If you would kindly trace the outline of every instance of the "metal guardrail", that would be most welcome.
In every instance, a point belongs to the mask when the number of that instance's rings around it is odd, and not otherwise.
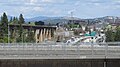
[[[56,43],[0,43],[0,45],[4,46],[5,45],[46,45],[44,46],[48,45],[46,46],[51,45],[64,45],[62,46],[67,45],[69,44],[65,43],[60,43],[54,42]],[[100,45],[100,44],[103,45],[108,45],[113,44],[120,45],[120,42],[106,42],[102,43],[104,42],[99,43],[95,43],[87,42],[81,42],[76,44],[77,45],[84,45],[82,44],[87,45],[87,44],[91,45],[95,45],[93,44]],[[74,46],[73,44],[72,46]]]

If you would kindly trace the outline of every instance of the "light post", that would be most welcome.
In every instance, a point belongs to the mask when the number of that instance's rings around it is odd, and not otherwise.
[[[25,39],[26,35],[27,32],[23,31],[22,36],[22,44],[25,43]]]
[[[24,36],[22,31],[22,45],[23,43],[23,36]]]
[[[108,45],[107,43],[105,46],[105,56],[104,63],[104,67],[107,67],[107,63],[106,58],[107,60],[106,56],[107,57]]]
[[[9,34],[10,36],[9,27],[9,22],[8,24],[8,43],[10,43],[9,40]]]
[[[105,67],[107,67],[106,57],[105,55],[104,66]]]

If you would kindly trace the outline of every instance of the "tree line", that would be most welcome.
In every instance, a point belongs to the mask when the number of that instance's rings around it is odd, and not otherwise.
[[[120,42],[120,27],[118,25],[115,30],[109,29],[105,32],[106,36],[106,42]]]
[[[20,14],[19,18],[15,17],[12,18],[12,16],[10,20],[8,20],[8,18],[6,14],[7,13],[3,13],[2,17],[1,15],[0,26],[0,43],[20,43],[31,42],[35,42],[34,36],[34,32],[32,32],[32,28],[31,28],[27,30],[24,29],[22,25],[25,24],[24,18],[22,14]],[[11,24],[16,25],[14,24],[20,25],[18,27],[14,27],[14,30],[10,29],[9,25]]]

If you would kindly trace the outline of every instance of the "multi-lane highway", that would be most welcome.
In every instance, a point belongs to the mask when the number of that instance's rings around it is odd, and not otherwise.
[[[55,45],[57,46],[53,45],[55,46],[51,45],[37,45],[39,44],[35,45],[37,44],[27,45],[13,45],[11,44],[7,45],[1,44],[0,49],[0,59],[103,59],[120,58],[120,46],[109,46],[101,45],[103,46],[95,45],[79,45],[69,46],[65,45],[67,46],[63,45],[65,46]]]

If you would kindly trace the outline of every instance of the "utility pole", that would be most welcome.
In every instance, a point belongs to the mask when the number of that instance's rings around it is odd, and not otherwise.
[[[106,57],[105,55],[104,63],[104,67],[107,67]]]
[[[114,19],[114,24],[116,22],[116,18],[114,16],[113,21]]]
[[[73,12],[71,12],[71,21],[73,24],[74,21]]]
[[[71,18],[73,18],[73,12],[71,12]]]

